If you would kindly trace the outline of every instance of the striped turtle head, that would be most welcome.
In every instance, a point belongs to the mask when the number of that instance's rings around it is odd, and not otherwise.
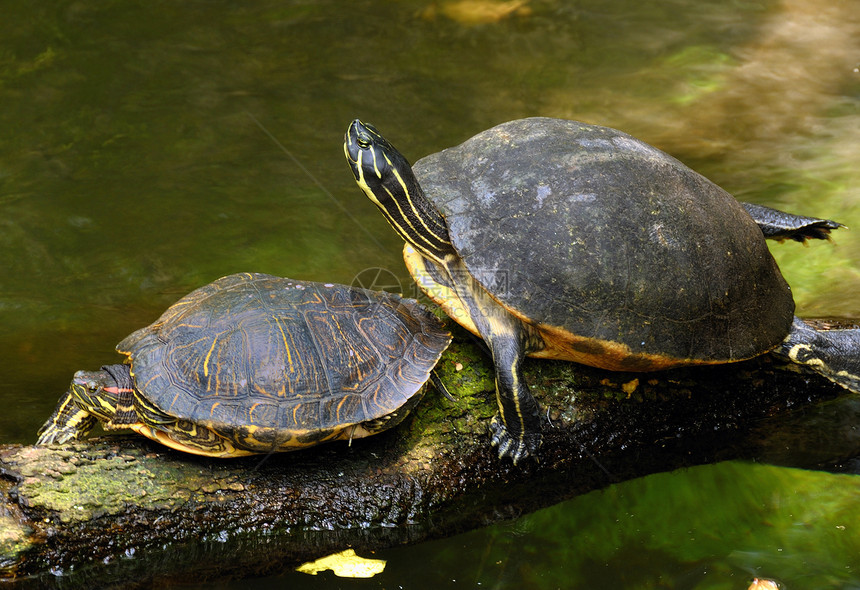
[[[440,262],[444,259],[445,255],[453,252],[444,218],[426,197],[406,158],[383,137],[373,126],[356,119],[349,127],[345,136],[344,152],[357,183],[366,195],[380,210],[395,230],[424,256]]]

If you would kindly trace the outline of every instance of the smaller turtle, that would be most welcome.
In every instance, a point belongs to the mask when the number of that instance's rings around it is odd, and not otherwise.
[[[131,334],[117,345],[117,351],[127,356],[126,363],[104,366],[98,372],[79,371],[38,435],[37,445],[60,443],[85,436],[100,421],[106,429],[130,429],[174,449],[200,455],[220,457],[295,450],[326,441],[359,438],[378,433],[399,423],[421,399],[425,384],[451,337],[437,318],[415,301],[392,294],[338,285],[299,281],[262,274],[245,273],[226,276],[185,296],[167,310],[155,323]]]

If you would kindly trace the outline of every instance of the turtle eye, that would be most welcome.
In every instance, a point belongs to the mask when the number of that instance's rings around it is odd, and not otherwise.
[[[99,390],[100,386],[99,385],[96,381],[88,381],[86,384],[87,391],[94,394],[95,393]]]
[[[357,136],[356,140],[359,147],[363,149],[368,149],[371,145],[371,138],[366,134],[361,133]]]

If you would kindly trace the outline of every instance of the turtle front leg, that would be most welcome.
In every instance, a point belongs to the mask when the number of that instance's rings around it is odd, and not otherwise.
[[[445,311],[468,329],[480,335],[490,350],[496,372],[496,394],[499,411],[490,425],[492,445],[498,448],[499,458],[510,457],[515,464],[526,457],[536,454],[542,440],[542,425],[538,404],[530,392],[522,374],[522,363],[527,353],[543,348],[543,341],[531,328],[492,299],[455,254],[445,258],[445,266],[436,268],[434,273],[432,264],[425,261],[426,279],[418,283],[432,298],[444,301]]]
[[[525,457],[534,456],[540,447],[542,440],[541,430],[542,426],[537,402],[529,391],[522,374],[522,364],[526,353],[524,335],[517,331],[494,332],[490,346],[496,370],[496,394],[499,411],[490,424],[491,444],[497,448],[500,459],[509,455],[515,465]]]
[[[85,437],[93,428],[97,422],[97,418],[82,408],[75,402],[75,398],[69,389],[60,399],[52,415],[39,430],[36,445],[60,444]]]
[[[132,401],[133,385],[128,365],[119,364],[105,366],[99,371],[79,371],[75,373],[68,391],[59,401],[53,414],[38,432],[37,445],[56,443],[60,444],[75,439],[80,439],[87,435],[98,421],[104,422],[106,428],[124,428],[138,422]]]
[[[404,250],[404,258],[417,284],[428,296],[440,305],[448,315],[472,333],[480,337],[490,352],[496,371],[495,387],[499,412],[493,419],[490,426],[492,445],[498,448],[500,459],[509,456],[515,464],[527,456],[535,454],[540,447],[542,423],[537,402],[530,393],[522,375],[522,364],[526,354],[544,348],[544,342],[535,330],[514,316],[492,298],[475,279],[456,254],[447,255],[443,264],[437,264],[424,257],[407,244]]]

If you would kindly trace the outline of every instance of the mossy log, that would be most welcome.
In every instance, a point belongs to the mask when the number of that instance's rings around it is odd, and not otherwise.
[[[0,519],[0,565],[7,580],[61,582],[62,587],[139,583],[150,587],[158,577],[206,578],[268,573],[351,546],[362,551],[447,535],[520,514],[616,482],[656,472],[728,458],[759,456],[768,444],[769,421],[793,414],[786,411],[843,395],[844,391],[822,378],[800,372],[767,355],[748,362],[643,375],[606,372],[562,362],[528,360],[525,375],[546,411],[545,440],[538,459],[516,466],[498,459],[488,444],[487,424],[495,409],[491,366],[477,347],[462,338],[455,341],[439,365],[442,378],[456,398],[453,402],[431,389],[412,416],[394,430],[352,444],[334,443],[295,453],[227,460],[204,459],[175,452],[136,436],[104,436],[61,447],[42,448],[14,445],[0,447],[4,507]],[[795,433],[791,444],[804,445],[803,437]]]

